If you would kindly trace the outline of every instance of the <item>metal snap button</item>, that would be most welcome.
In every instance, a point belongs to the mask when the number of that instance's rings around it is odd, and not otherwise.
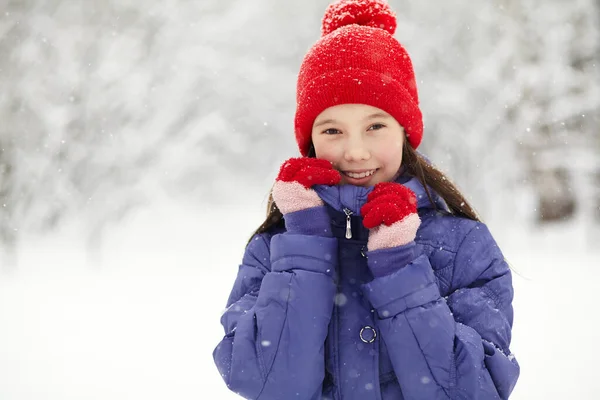
[[[370,326],[366,326],[361,329],[361,330],[359,335],[361,340],[365,343],[373,343],[375,340],[377,336],[376,330],[372,327]]]

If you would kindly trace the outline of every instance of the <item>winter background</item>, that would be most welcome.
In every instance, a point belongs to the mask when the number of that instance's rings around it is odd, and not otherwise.
[[[329,1],[219,0],[146,2],[141,0],[68,1],[64,0],[0,0],[0,399],[233,399],[213,364],[211,352],[224,335],[219,321],[249,235],[264,219],[267,195],[281,161],[297,154],[293,133],[296,74],[304,53],[320,36],[320,20]],[[425,135],[421,150],[457,182],[490,227],[515,272],[515,317],[512,348],[523,369],[513,399],[597,399],[600,391],[600,314],[596,305],[600,282],[600,0],[515,0],[431,2],[389,0],[399,17],[396,37],[406,46],[414,62],[425,120]]]

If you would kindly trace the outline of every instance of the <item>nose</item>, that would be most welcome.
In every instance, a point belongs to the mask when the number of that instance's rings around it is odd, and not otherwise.
[[[344,154],[344,157],[347,162],[364,161],[370,159],[370,152],[363,140],[360,138],[356,138],[348,140]]]

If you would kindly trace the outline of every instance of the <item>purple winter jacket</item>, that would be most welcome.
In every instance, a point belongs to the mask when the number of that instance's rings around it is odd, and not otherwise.
[[[359,211],[371,189],[349,185],[314,187],[326,204],[333,237],[293,234],[280,227],[254,237],[247,247],[221,321],[226,335],[213,352],[214,361],[228,387],[247,399],[273,400],[470,399],[508,399],[519,377],[519,366],[509,349],[513,318],[511,273],[500,250],[484,224],[450,215],[441,199],[435,195],[436,212],[418,180],[403,176],[398,181],[414,191],[418,199],[418,212],[422,221],[414,244],[367,252],[368,230],[363,227]],[[390,273],[375,278],[370,268],[375,266]],[[352,239],[345,237],[349,219]]]

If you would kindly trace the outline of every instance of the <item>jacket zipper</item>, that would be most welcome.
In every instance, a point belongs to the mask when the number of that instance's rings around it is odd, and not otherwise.
[[[342,400],[341,382],[342,382],[340,371],[339,350],[339,313],[338,304],[334,303],[332,321],[333,319],[333,341],[333,370],[332,372],[334,385],[333,394],[334,400]],[[340,293],[342,277],[341,271],[338,269],[338,279],[336,283],[336,294]]]
[[[350,239],[352,238],[351,221],[351,216],[353,213],[350,209],[346,208],[343,209],[343,210],[346,215],[346,230],[345,237],[346,239]]]

